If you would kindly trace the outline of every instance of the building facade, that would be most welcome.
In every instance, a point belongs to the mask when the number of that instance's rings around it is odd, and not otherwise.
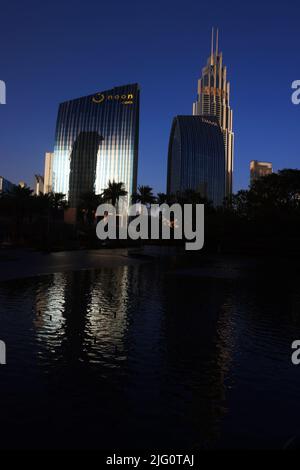
[[[44,194],[44,177],[40,175],[34,175],[34,194],[38,196],[42,194]]]
[[[15,186],[15,185],[6,179],[0,176],[0,194],[12,191]]]
[[[123,182],[128,193],[122,202],[127,205],[131,199],[131,194],[136,191],[137,177],[139,126],[139,86],[135,84],[119,87],[63,103],[59,107],[57,122],[52,176],[53,178],[52,185],[54,192],[65,194],[71,207],[77,207],[82,193],[93,191],[100,195],[107,186],[109,181]]]
[[[225,149],[223,137],[219,122],[216,116],[176,116],[173,121],[169,143],[168,162],[168,172],[167,191],[169,195],[183,192],[189,189],[195,190],[199,192],[216,206],[222,205],[225,194]]]
[[[262,177],[273,173],[272,163],[268,162],[262,162],[255,160],[254,160],[250,162],[250,184],[251,184],[256,180],[261,177]]]
[[[197,100],[193,105],[193,115],[204,115],[217,116],[222,130],[225,148],[225,191],[226,197],[230,198],[232,193],[233,179],[234,140],[233,125],[233,113],[230,107],[230,84],[227,79],[227,69],[223,62],[223,57],[221,52],[219,52],[218,37],[218,29],[216,35],[216,45],[214,48],[214,29],[212,29],[211,54],[206,65],[202,70],[202,76],[198,82],[198,95]]]
[[[52,186],[53,182],[52,181],[53,167],[53,163],[54,153],[50,152],[46,152],[45,155],[44,177],[44,194],[46,194],[51,193],[53,189]]]

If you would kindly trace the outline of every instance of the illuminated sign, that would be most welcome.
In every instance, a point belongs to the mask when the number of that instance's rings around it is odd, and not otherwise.
[[[209,119],[202,118],[202,122],[205,123],[219,127],[219,124],[216,122],[208,120]]]
[[[131,93],[120,95],[119,94],[113,95],[105,95],[102,93],[98,93],[93,97],[92,101],[97,104],[101,104],[105,101],[118,102],[125,105],[133,104],[134,97],[135,96]]]

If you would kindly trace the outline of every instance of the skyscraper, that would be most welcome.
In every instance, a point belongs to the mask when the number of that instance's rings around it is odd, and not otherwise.
[[[227,79],[227,68],[223,64],[223,56],[219,49],[218,29],[216,33],[216,45],[214,49],[214,29],[212,29],[211,48],[211,53],[206,65],[202,70],[202,76],[198,82],[198,96],[197,100],[193,105],[193,115],[210,115],[218,118],[222,130],[225,147],[225,194],[228,198],[232,193],[233,165],[234,147],[233,118],[233,113],[230,107],[230,85]]]
[[[54,153],[48,152],[46,153],[45,154],[45,158],[44,177],[44,193],[47,194],[51,192],[52,192],[53,188],[52,187],[52,181],[53,165],[53,161]]]
[[[223,204],[225,185],[225,148],[222,133],[218,119],[214,116],[178,116],[174,118],[170,136],[168,160],[168,172],[167,191],[169,195],[183,192],[190,189],[200,192],[202,196],[212,201],[215,206],[219,206]]]
[[[62,103],[59,108],[57,121],[53,168],[53,191],[66,194],[71,207],[77,207],[82,193],[93,191],[98,195],[107,187],[109,181],[123,182],[128,195],[124,198],[123,203],[128,204],[131,198],[131,194],[136,191],[137,177],[139,125],[139,88],[137,84],[118,87],[91,95]]]
[[[272,167],[272,163],[268,162],[262,162],[260,161],[254,160],[250,162],[250,182],[251,184],[256,180],[261,177],[271,174],[273,170]]]

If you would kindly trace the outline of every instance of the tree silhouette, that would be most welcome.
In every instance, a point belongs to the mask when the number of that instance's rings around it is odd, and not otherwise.
[[[88,191],[90,192],[85,192],[80,195],[79,202],[79,210],[81,210],[84,215],[84,220],[89,223],[92,223],[94,219],[95,213],[98,206],[103,202],[103,198],[102,195],[97,195],[92,191]]]
[[[116,207],[117,204],[120,198],[125,196],[127,195],[127,191],[125,190],[125,186],[123,182],[116,182],[113,180],[112,182],[109,180],[107,188],[103,190],[102,196],[104,201],[107,202],[111,202],[112,205]]]
[[[135,203],[140,203],[147,206],[147,205],[152,204],[155,202],[155,196],[154,196],[152,187],[145,185],[146,186],[142,185],[138,187],[138,191],[137,193],[133,193],[132,198],[132,202]]]

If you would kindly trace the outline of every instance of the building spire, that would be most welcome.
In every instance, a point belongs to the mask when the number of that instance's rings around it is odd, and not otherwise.
[[[213,61],[214,49],[214,27],[212,27],[211,40],[211,55],[210,57],[211,65],[213,65]]]
[[[216,57],[218,54],[219,38],[219,30],[217,27],[216,36]]]
[[[207,53],[206,65],[202,70],[202,74],[198,82],[198,93],[197,100],[193,105],[193,116],[199,116],[208,115],[217,117],[221,127],[224,136],[225,156],[226,196],[229,197],[232,193],[233,160],[234,154],[233,112],[230,106],[230,87],[227,78],[227,69],[223,62],[221,49],[219,45],[219,28],[215,25],[211,30],[211,53],[209,57]]]

